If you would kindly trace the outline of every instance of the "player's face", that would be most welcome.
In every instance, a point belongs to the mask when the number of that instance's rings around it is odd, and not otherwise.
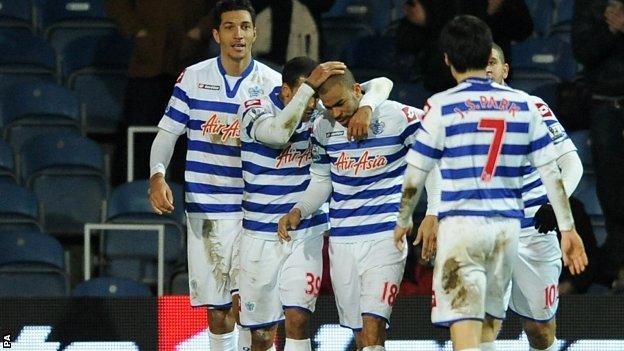
[[[486,68],[486,73],[488,77],[496,82],[496,83],[503,84],[505,78],[507,78],[509,70],[509,66],[501,60],[501,58],[496,49],[492,49],[490,57],[488,64]]]
[[[221,16],[221,23],[218,29],[213,30],[213,36],[216,42],[220,44],[221,55],[236,61],[251,57],[252,46],[256,39],[256,30],[252,22],[250,12],[243,10],[224,12]]]
[[[339,84],[335,84],[324,94],[320,95],[320,98],[324,105],[330,112],[332,117],[338,122],[347,128],[350,119],[357,110],[359,106],[359,102],[362,95],[360,85],[356,83],[351,89],[343,87]]]
[[[291,87],[284,83],[282,86],[282,100],[285,106],[290,102],[298,90],[301,85],[305,80],[305,77],[300,77],[295,86]],[[306,122],[310,120],[312,114],[317,104],[317,99],[315,95],[309,99],[305,109],[302,117],[302,121]]]

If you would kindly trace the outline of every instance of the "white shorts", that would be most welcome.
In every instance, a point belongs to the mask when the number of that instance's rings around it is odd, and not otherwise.
[[[254,329],[268,327],[284,320],[284,308],[295,308],[302,309],[310,313],[314,311],[322,277],[323,263],[322,253],[323,239],[322,235],[309,236],[286,243],[281,243],[276,240],[267,240],[254,236],[243,234],[241,241],[241,269],[239,277],[240,289],[239,293],[241,306],[240,311],[241,325]]]
[[[509,308],[523,318],[539,322],[547,322],[554,318],[558,307],[558,280],[562,269],[561,252],[558,239],[556,233],[540,234],[536,231],[534,235],[520,237],[518,245],[518,257],[515,262],[512,275],[512,282],[506,294],[506,299],[509,303]]]
[[[187,223],[187,244],[189,276],[190,299],[192,307],[205,306],[214,309],[228,309],[232,303],[232,294],[238,291],[237,277],[239,269],[238,254],[243,221],[239,219],[223,219],[213,220],[188,217]]]
[[[455,322],[463,320],[483,320],[486,314],[498,319],[504,318],[507,306],[504,297],[511,278],[514,261],[517,256],[517,246],[520,229],[520,220],[498,217],[487,218],[472,216],[454,216],[444,218],[440,221],[437,242],[437,250],[433,278],[433,294],[432,323],[441,326],[449,326]]]
[[[385,320],[388,326],[392,308],[396,300],[399,288],[403,275],[407,254],[407,250],[400,251],[395,248],[393,237],[379,237],[364,241],[351,243],[338,241],[332,241],[330,236],[329,252],[330,260],[330,272],[339,318],[340,325],[353,330],[361,330],[363,324],[361,315],[371,315]]]

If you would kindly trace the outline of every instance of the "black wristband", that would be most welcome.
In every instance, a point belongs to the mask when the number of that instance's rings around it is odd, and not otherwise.
[[[314,87],[307,78],[304,82],[307,85],[311,88],[312,88],[315,94],[318,93],[318,87]]]

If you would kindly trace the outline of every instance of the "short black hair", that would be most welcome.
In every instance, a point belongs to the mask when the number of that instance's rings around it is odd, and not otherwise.
[[[256,17],[256,13],[254,8],[249,0],[220,0],[215,6],[213,10],[213,23],[214,29],[218,29],[220,26],[222,18],[221,17],[224,12],[235,11],[243,10],[249,12],[252,20],[252,25],[255,26]]]
[[[351,71],[347,68],[344,69],[344,74],[337,74],[333,75],[326,79],[326,80],[319,88],[319,94],[322,95],[326,94],[334,85],[339,85],[350,90],[356,82],[354,77]]]
[[[317,66],[317,62],[309,58],[304,56],[300,56],[292,59],[287,62],[284,66],[282,72],[282,82],[293,88],[297,85],[299,78],[304,77],[304,78],[308,77],[315,68]]]
[[[492,49],[494,49],[499,57],[499,59],[503,65],[506,61],[505,60],[505,55],[503,50],[498,44],[494,43],[492,43]]]
[[[493,43],[491,31],[487,24],[478,18],[470,15],[461,15],[456,17],[444,26],[439,39],[440,48],[448,57],[450,63],[458,73],[462,73],[472,69],[485,69],[489,61]]]

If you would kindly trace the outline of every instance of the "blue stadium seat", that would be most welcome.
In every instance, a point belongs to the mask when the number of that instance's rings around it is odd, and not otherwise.
[[[546,72],[554,74],[563,79],[572,79],[577,72],[578,68],[578,64],[574,59],[572,52],[570,38],[563,33],[559,33],[545,38],[530,38],[523,42],[517,43],[512,46],[512,58],[514,74],[517,72]]]
[[[322,28],[324,41],[322,50],[325,60],[336,60],[340,58],[343,52],[349,44],[361,37],[374,34],[374,30],[369,26],[363,23],[347,18],[324,18],[322,21]]]
[[[553,23],[553,15],[555,10],[553,0],[524,0],[531,14],[533,20],[534,26],[534,32],[540,36],[544,36],[548,35],[551,27]]]
[[[33,193],[26,189],[19,186],[12,182],[4,181],[0,181],[0,195],[2,199],[0,202],[0,231],[27,230],[32,230],[41,231],[39,212],[39,206],[37,198]]]
[[[574,0],[554,0],[555,4],[555,8],[553,22],[553,26],[560,26],[564,24],[571,24],[573,16]]]
[[[36,194],[43,206],[43,214],[46,232],[57,235],[83,234],[84,222],[100,222],[102,218],[102,206],[107,194],[107,185],[104,173],[104,162],[102,150],[96,142],[74,134],[65,134],[61,133],[38,137],[25,144],[20,153],[20,173],[23,183]]]
[[[583,176],[573,195],[583,203],[587,214],[593,217],[604,215],[597,197],[596,190],[596,183],[595,174],[583,174]]]
[[[21,232],[0,232],[3,244],[3,252],[0,256],[0,295],[4,297],[10,296],[31,297],[39,296],[54,297],[60,297],[67,296],[69,291],[68,280],[65,273],[64,254],[61,244],[54,237],[35,231],[25,231]]]
[[[92,133],[115,133],[122,117],[123,98],[127,81],[127,66],[132,48],[128,40],[118,35],[107,35],[105,36],[91,36],[77,39],[68,44],[61,56],[63,74],[66,79],[66,84],[80,99],[86,106],[86,131]]]
[[[583,164],[585,173],[589,173],[593,172],[592,166],[593,164],[591,150],[591,141],[589,135],[589,130],[578,130],[580,131],[569,132],[568,134],[577,149],[577,152]]]
[[[174,183],[169,184],[174,195],[174,203],[175,211],[169,215],[157,215],[152,210],[145,192],[149,185],[147,180],[140,180],[120,185],[112,191],[107,204],[107,223],[154,224],[165,224],[165,261],[171,263],[178,259],[183,248],[182,241],[185,226],[184,217],[184,190],[182,186]],[[107,265],[106,270],[107,275],[129,278],[135,280],[141,280],[147,283],[155,283],[157,275],[157,232],[139,232],[116,230],[107,232],[103,239],[104,246],[101,250],[104,254]]]
[[[116,28],[113,22],[107,17],[104,6],[104,0],[83,0],[79,1],[71,0],[43,0],[39,7],[40,17],[40,25],[44,32],[44,36],[52,45],[58,53],[62,52],[67,44],[77,38],[94,35],[102,35],[116,32]]]
[[[390,100],[396,101],[421,109],[423,108],[426,101],[432,94],[424,87],[422,83],[395,83],[390,95]]]
[[[0,27],[23,28],[30,30],[34,29],[33,16],[33,6],[30,0],[7,0],[0,2]]]
[[[138,282],[124,278],[108,277],[100,277],[79,283],[74,289],[71,296],[78,297],[145,297],[152,296],[152,294],[148,287]]]
[[[43,39],[35,36],[28,30],[20,28],[0,28],[0,58],[0,92],[13,83],[36,79],[47,81],[56,81],[56,60],[54,51],[50,45]]]
[[[37,136],[63,131],[71,131],[79,134],[82,129],[81,113],[79,100],[75,97],[71,91],[64,87],[53,83],[43,82],[24,82],[12,86],[0,95],[0,102],[2,106],[3,131],[4,137],[15,150],[19,150],[26,141]]]
[[[15,170],[14,155],[12,150],[9,144],[4,140],[0,139],[0,180],[8,180],[17,181],[17,178]]]

